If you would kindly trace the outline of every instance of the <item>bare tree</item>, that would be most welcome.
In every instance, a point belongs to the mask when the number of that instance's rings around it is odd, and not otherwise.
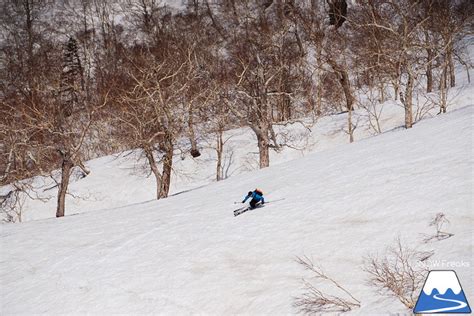
[[[214,112],[212,113],[213,121],[213,125],[212,130],[216,136],[216,144],[215,148],[217,156],[216,171],[216,180],[219,181],[225,179],[226,177],[224,156],[225,152],[225,145],[230,139],[231,137],[225,138],[224,133],[227,130],[232,126],[230,121],[231,115],[229,108],[224,105],[226,104],[222,101],[227,97],[222,96],[217,98],[217,102],[215,103]],[[229,167],[231,162],[230,161],[227,167]]]
[[[436,215],[430,223],[429,226],[434,227],[435,227],[436,231],[437,232],[433,235],[429,236],[425,236],[424,240],[422,240],[426,243],[429,242],[433,240],[441,240],[449,238],[453,236],[454,236],[454,234],[443,231],[443,227],[451,222],[447,219],[444,213],[440,212],[436,214]]]
[[[432,0],[433,9],[429,22],[424,25],[426,33],[432,37],[431,45],[434,57],[439,60],[437,65],[440,69],[439,74],[439,113],[446,113],[447,107],[447,97],[449,89],[455,86],[456,82],[454,64],[454,58],[460,42],[470,31],[468,29],[469,21],[472,20],[472,15],[474,11],[474,6],[469,1],[449,2]]]
[[[299,13],[300,23],[305,31],[308,40],[314,49],[315,61],[313,65],[319,74],[318,79],[320,88],[327,85],[330,89],[334,89],[334,85],[339,86],[340,90],[334,92],[331,96],[333,103],[338,103],[343,100],[347,114],[347,122],[349,142],[354,142],[354,132],[355,126],[352,119],[352,114],[355,104],[355,99],[351,81],[354,76],[351,70],[351,61],[352,55],[349,49],[351,47],[349,39],[351,35],[350,29],[345,26],[349,23],[343,23],[347,20],[348,10],[346,1],[341,1],[327,1],[327,8],[321,3],[311,3],[310,8],[301,7]],[[323,22],[329,12],[329,24]],[[327,92],[325,96],[330,96]],[[318,95],[323,94],[319,91]]]
[[[313,276],[321,285],[316,286],[304,280],[305,286],[305,293],[295,299],[294,306],[301,312],[307,314],[312,314],[326,312],[347,312],[356,308],[360,307],[360,301],[353,296],[350,292],[331,277],[326,274],[321,267],[317,266],[307,257],[302,258],[298,257],[296,262],[304,267],[304,269],[312,272]],[[329,285],[341,293],[339,296],[328,294],[319,289],[322,284]]]
[[[360,97],[360,107],[366,111],[369,125],[372,130],[377,134],[382,133],[381,117],[383,112],[384,106],[383,102],[381,102],[380,96],[375,90],[377,90],[369,86],[368,87],[360,88],[359,93],[364,95],[364,97]]]
[[[76,166],[88,172],[83,160],[96,156],[126,149],[141,148],[157,183],[157,199],[166,196],[169,189],[174,151],[178,150],[197,158],[200,154],[199,141],[211,132],[217,148],[216,179],[223,179],[225,131],[232,127],[250,126],[257,139],[258,165],[262,168],[270,165],[270,152],[288,145],[286,126],[308,114],[347,113],[347,131],[349,142],[353,141],[357,120],[353,113],[356,106],[368,109],[370,123],[376,132],[381,132],[377,103],[392,97],[402,101],[405,112],[405,127],[409,128],[433,106],[422,100],[434,100],[437,92],[440,114],[447,111],[449,89],[456,84],[454,69],[457,61],[469,71],[470,64],[466,59],[463,37],[472,32],[473,1],[410,0],[312,1],[276,0],[264,1],[246,0],[188,1],[185,9],[177,14],[157,0],[98,1],[6,0],[0,6],[1,47],[0,96],[0,130],[0,184],[12,183],[61,168],[61,179],[55,178],[59,185],[57,216],[63,215],[71,170]],[[356,91],[371,91],[370,99],[364,103]],[[109,102],[107,111],[98,111],[107,100],[109,91],[115,102]],[[427,99],[421,94],[432,90]],[[224,67],[223,75],[215,70]]]
[[[2,221],[10,223],[18,222],[22,222],[23,218],[23,205],[25,200],[25,196],[23,194],[22,190],[14,186],[5,194],[0,196],[0,208],[1,212],[0,216],[3,216]]]
[[[423,48],[424,38],[423,26],[429,19],[420,15],[414,14],[414,12],[421,12],[422,6],[421,2],[382,0],[384,1],[372,1],[362,2],[366,10],[362,10],[355,24],[362,29],[366,28],[367,33],[374,34],[373,39],[378,42],[375,51],[371,53],[377,58],[380,64],[390,70],[393,84],[395,89],[395,94],[400,94],[400,99],[404,106],[405,114],[405,128],[411,128],[413,124],[413,96],[416,83],[418,81],[426,67],[419,67],[422,63],[419,50]],[[399,84],[401,81],[405,87],[404,92],[399,91]]]
[[[62,172],[59,186],[56,217],[65,216],[65,201],[71,169],[76,165],[88,172],[82,162],[82,147],[92,121],[96,107],[101,103],[97,100],[91,103],[85,102],[81,62],[76,41],[71,37],[63,49],[57,49],[62,47],[60,37],[48,36],[42,31],[48,27],[46,14],[52,3],[45,1],[24,1],[20,3],[5,3],[6,18],[2,24],[5,31],[4,35],[10,40],[2,42],[2,51],[9,57],[4,69],[3,102],[0,110],[7,120],[1,127],[8,142],[8,161],[4,179],[14,182],[32,175],[45,174],[60,166]]]
[[[463,38],[468,21],[467,17],[472,10],[472,5],[465,1],[456,2],[431,0],[427,1],[406,1],[379,0],[375,1],[362,1],[357,8],[357,13],[350,20],[351,24],[356,26],[359,33],[370,37],[371,41],[359,41],[360,48],[355,52],[370,63],[376,61],[369,70],[390,78],[395,92],[395,98],[399,95],[405,111],[405,127],[410,128],[414,122],[414,101],[418,92],[416,88],[423,76],[426,76],[426,92],[432,92],[437,71],[439,67],[440,112],[446,112],[446,101],[448,81],[452,87],[455,83],[453,56],[454,48],[459,39]],[[404,91],[399,90],[404,86]]]
[[[194,64],[192,60],[193,48],[179,38],[178,34],[167,33],[155,38],[156,42],[152,45],[140,45],[131,48],[124,77],[128,83],[117,96],[117,100],[120,105],[119,109],[114,109],[112,113],[118,124],[117,132],[127,147],[142,149],[157,183],[156,192],[157,200],[168,196],[171,178],[174,151],[178,138],[183,135],[184,127],[189,124],[185,119],[189,110],[184,101],[188,90],[196,75]],[[158,169],[157,162],[162,164],[162,171]],[[156,153],[160,153],[159,161],[157,161]]]
[[[276,141],[276,136],[273,129],[274,115],[273,110],[280,108],[280,119],[285,119],[291,117],[291,107],[290,102],[296,93],[295,89],[290,84],[294,78],[297,60],[303,56],[298,41],[298,36],[293,22],[287,19],[285,23],[275,17],[268,7],[259,7],[249,2],[245,2],[241,7],[243,17],[237,35],[229,43],[229,61],[232,65],[234,76],[233,90],[226,102],[233,115],[237,117],[243,126],[249,126],[256,135],[259,152],[259,168],[269,167],[270,161],[269,148],[277,149],[280,147]],[[281,53],[285,50],[299,52],[299,55]]]
[[[427,271],[421,262],[429,258],[434,253],[428,253],[411,249],[403,245],[399,238],[395,245],[387,248],[384,256],[378,256],[370,255],[365,259],[364,270],[369,274],[369,284],[375,287],[383,294],[395,297],[409,309],[412,309],[415,305],[417,297],[425,279]]]
[[[2,188],[6,193],[1,195],[0,196],[0,214],[3,218],[2,220],[9,223],[22,222],[24,219],[25,204],[27,200],[34,200],[43,202],[47,202],[50,198],[41,197],[37,189],[34,184],[34,180],[31,178],[26,180],[16,181]]]
[[[61,180],[59,186],[56,217],[64,216],[65,212],[65,200],[71,171],[74,166],[79,166],[88,172],[82,162],[81,149],[98,106],[94,105],[73,109],[64,106],[59,96],[49,96],[45,95],[41,100],[31,104],[21,103],[16,105],[14,109],[8,104],[6,105],[9,110],[7,113],[12,113],[10,117],[21,116],[20,124],[10,128],[9,133],[12,135],[24,135],[32,142],[28,144],[27,151],[35,148],[35,155],[33,160],[35,165],[46,165],[49,171],[55,166],[55,160],[51,158],[57,156],[61,167]],[[17,143],[15,148],[22,150],[23,146],[21,143]]]

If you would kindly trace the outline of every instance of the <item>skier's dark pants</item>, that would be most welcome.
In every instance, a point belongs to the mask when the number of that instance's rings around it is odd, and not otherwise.
[[[255,208],[260,201],[258,201],[254,199],[252,199],[249,204],[250,204],[251,209],[252,208]]]

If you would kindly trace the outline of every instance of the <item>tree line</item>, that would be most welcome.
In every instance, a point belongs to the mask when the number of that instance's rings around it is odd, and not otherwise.
[[[447,90],[456,85],[455,64],[464,67],[469,75],[470,62],[466,55],[464,38],[472,34],[474,5],[468,0],[360,0],[351,2],[344,0],[186,0],[183,9],[177,10],[158,0],[80,0],[76,1],[42,0],[6,0],[1,5],[0,184],[12,184],[21,191],[21,180],[60,169],[61,177],[55,177],[58,189],[57,217],[64,216],[66,195],[72,169],[79,168],[85,177],[89,173],[84,160],[129,149],[140,149],[156,182],[156,199],[167,197],[170,185],[174,152],[179,151],[197,158],[200,154],[199,139],[207,135],[215,136],[218,161],[216,179],[222,179],[223,133],[228,129],[246,126],[256,135],[260,169],[270,165],[270,150],[279,150],[286,144],[279,142],[275,127],[310,116],[316,117],[346,111],[349,141],[354,141],[352,111],[365,105],[357,97],[356,90],[371,89],[380,103],[388,99],[399,100],[404,107],[406,128],[411,128],[415,120],[413,109],[417,93],[436,93],[440,114],[447,111]]]

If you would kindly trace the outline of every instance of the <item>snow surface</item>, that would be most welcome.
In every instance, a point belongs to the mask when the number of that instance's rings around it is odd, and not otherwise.
[[[46,219],[14,225],[0,225],[0,281],[1,314],[110,314],[114,313],[137,314],[143,313],[180,314],[294,314],[293,298],[303,293],[302,277],[311,281],[311,275],[295,262],[295,256],[308,256],[361,301],[361,307],[353,313],[409,313],[397,299],[379,295],[375,289],[367,284],[367,274],[362,271],[363,259],[367,254],[381,252],[398,237],[409,246],[435,251],[432,261],[467,262],[456,269],[468,301],[474,301],[472,268],[473,206],[473,130],[474,108],[472,104],[420,122],[409,130],[398,129],[348,145],[333,147],[258,171],[239,175],[157,201],[152,200],[123,206],[129,197],[120,190],[128,187],[143,200],[151,187],[137,185],[131,177],[127,183],[108,164],[110,157],[95,160],[96,170],[103,170],[103,189],[116,198],[122,206],[96,212],[88,212],[59,219]],[[275,202],[234,218],[232,212],[247,191],[256,187],[264,189],[266,200]],[[423,234],[434,234],[428,222],[439,212],[443,212],[451,223],[445,229],[455,236],[441,241],[423,244]],[[86,186],[100,183],[88,178],[74,183]],[[319,288],[341,296],[323,284]]]

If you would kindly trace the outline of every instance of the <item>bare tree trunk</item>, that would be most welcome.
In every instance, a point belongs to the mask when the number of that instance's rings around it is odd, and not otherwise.
[[[459,63],[463,65],[466,71],[466,73],[469,85],[471,82],[469,68],[470,70],[470,67],[463,59],[458,56],[457,55]]]
[[[398,97],[400,93],[400,77],[401,79],[400,65],[401,64],[397,63],[397,67],[395,77],[392,76],[392,83],[394,87],[395,100],[398,100]]]
[[[14,147],[12,146],[9,152],[8,157],[6,164],[6,166],[2,176],[0,176],[0,183],[1,183],[5,180],[6,180],[9,175],[12,166],[14,162]]]
[[[71,169],[72,169],[74,165],[72,161],[69,153],[61,153],[62,158],[61,177],[61,182],[59,186],[58,195],[56,217],[63,217],[65,214],[65,203],[66,195],[69,183]]]
[[[448,61],[448,65],[450,80],[450,87],[455,87],[456,84],[455,79],[455,71],[454,64],[453,60],[452,47],[449,47],[448,56],[447,54]]]
[[[439,103],[440,109],[438,113],[438,114],[445,113],[446,113],[447,99],[447,83],[446,85],[447,77],[447,67],[445,66],[440,78],[439,97]]]
[[[193,158],[199,157],[201,154],[198,148],[198,147],[194,130],[193,110],[192,105],[189,106],[188,115],[188,121],[189,135],[191,146],[191,151],[190,153]]]
[[[224,144],[223,143],[223,131],[219,130],[217,134],[217,144],[216,148],[217,156],[216,177],[217,182],[218,181],[222,180],[223,176],[222,171],[222,164],[223,148]]]
[[[434,58],[433,50],[429,47],[426,48],[427,55],[427,59],[428,61],[426,67],[427,87],[427,93],[429,93],[433,91],[433,75],[432,66],[433,56]],[[425,41],[428,46],[430,42],[430,40],[429,35],[427,31],[425,31]]]
[[[154,157],[152,149],[148,146],[145,146],[145,148],[143,148],[144,152],[150,166],[150,168],[155,177],[156,183],[156,199],[160,199],[160,194],[162,178],[161,174],[157,167],[155,158]]]
[[[346,102],[346,107],[348,111],[348,120],[349,140],[351,144],[354,140],[353,133],[352,115],[354,100],[351,90],[349,77],[347,71],[338,66],[333,60],[331,65],[332,65],[333,69],[337,72],[340,77],[339,80],[343,90]]]
[[[277,140],[277,136],[272,125],[270,125],[268,129],[269,133],[269,137],[273,144],[271,145],[275,150],[279,150],[281,147],[281,145],[279,145]]]
[[[25,15],[25,26],[27,37],[27,60],[26,62],[28,74],[27,78],[28,86],[28,95],[33,102],[36,98],[37,92],[35,85],[35,75],[33,75],[35,71],[34,66],[34,29],[35,25],[33,24],[34,20],[34,2],[30,0],[23,0],[22,3]]]
[[[319,117],[322,113],[322,92],[323,94],[322,87],[322,82],[321,77],[320,75],[320,79],[318,83],[317,90],[317,98],[316,105],[317,110],[316,112]]]
[[[158,199],[167,197],[169,193],[171,178],[172,169],[173,155],[174,147],[171,135],[166,135],[164,147],[165,154],[163,158],[163,164],[162,177],[161,186]]]
[[[393,84],[394,90],[394,95],[395,101],[398,100],[399,90],[400,86],[399,88],[399,84],[394,82]]]
[[[349,111],[353,110],[353,97],[351,92],[350,83],[347,71],[343,70],[344,71],[340,71],[341,79],[340,77],[340,82],[342,86],[344,93],[346,101],[346,107]]]
[[[206,0],[205,3],[207,10],[206,10],[208,15],[210,18],[212,22],[213,27],[215,28],[221,37],[224,37],[224,35],[222,32],[222,28],[216,21],[216,19],[215,19],[209,4],[208,0]]]
[[[353,137],[354,129],[352,123],[352,109],[349,109],[348,112],[348,125],[349,139],[351,144],[354,140],[354,135]]]
[[[428,61],[426,69],[427,85],[427,93],[429,93],[433,91],[433,79],[432,64],[433,54],[432,49],[428,48],[427,49]]]
[[[447,87],[447,77],[448,67],[446,61],[445,61],[444,65],[443,65],[441,74],[439,84],[439,90],[443,89],[442,88],[446,89]]]
[[[84,174],[84,176],[86,176],[90,174],[90,170],[86,168],[82,161],[80,160],[78,161],[76,161],[77,166],[79,166],[83,172]]]
[[[316,103],[317,105],[317,114],[319,117],[322,113],[322,107],[323,83],[322,85],[323,79],[323,70],[322,72],[323,66],[323,62],[321,57],[322,53],[322,51],[320,47],[317,52],[316,58],[317,62],[317,79],[318,79],[316,91],[317,95]]]
[[[411,73],[409,71],[408,76],[408,78],[405,93],[404,103],[405,115],[405,128],[411,128],[413,124],[413,114],[412,105],[413,99],[412,101],[413,93],[413,77]]]
[[[384,103],[385,101],[385,85],[383,81],[381,79],[380,82],[379,88],[380,96],[379,102],[381,103]]]
[[[257,137],[259,152],[259,165],[260,169],[268,167],[270,162],[269,155],[269,144],[268,133],[266,130],[266,134],[264,133],[257,133]]]
[[[291,100],[287,94],[283,94],[279,99],[280,108],[279,111],[279,115],[278,120],[281,121],[286,121],[290,119],[291,119]],[[283,75],[280,81],[280,85],[281,89],[287,93],[291,92],[289,80],[289,70],[285,69],[283,73]]]

